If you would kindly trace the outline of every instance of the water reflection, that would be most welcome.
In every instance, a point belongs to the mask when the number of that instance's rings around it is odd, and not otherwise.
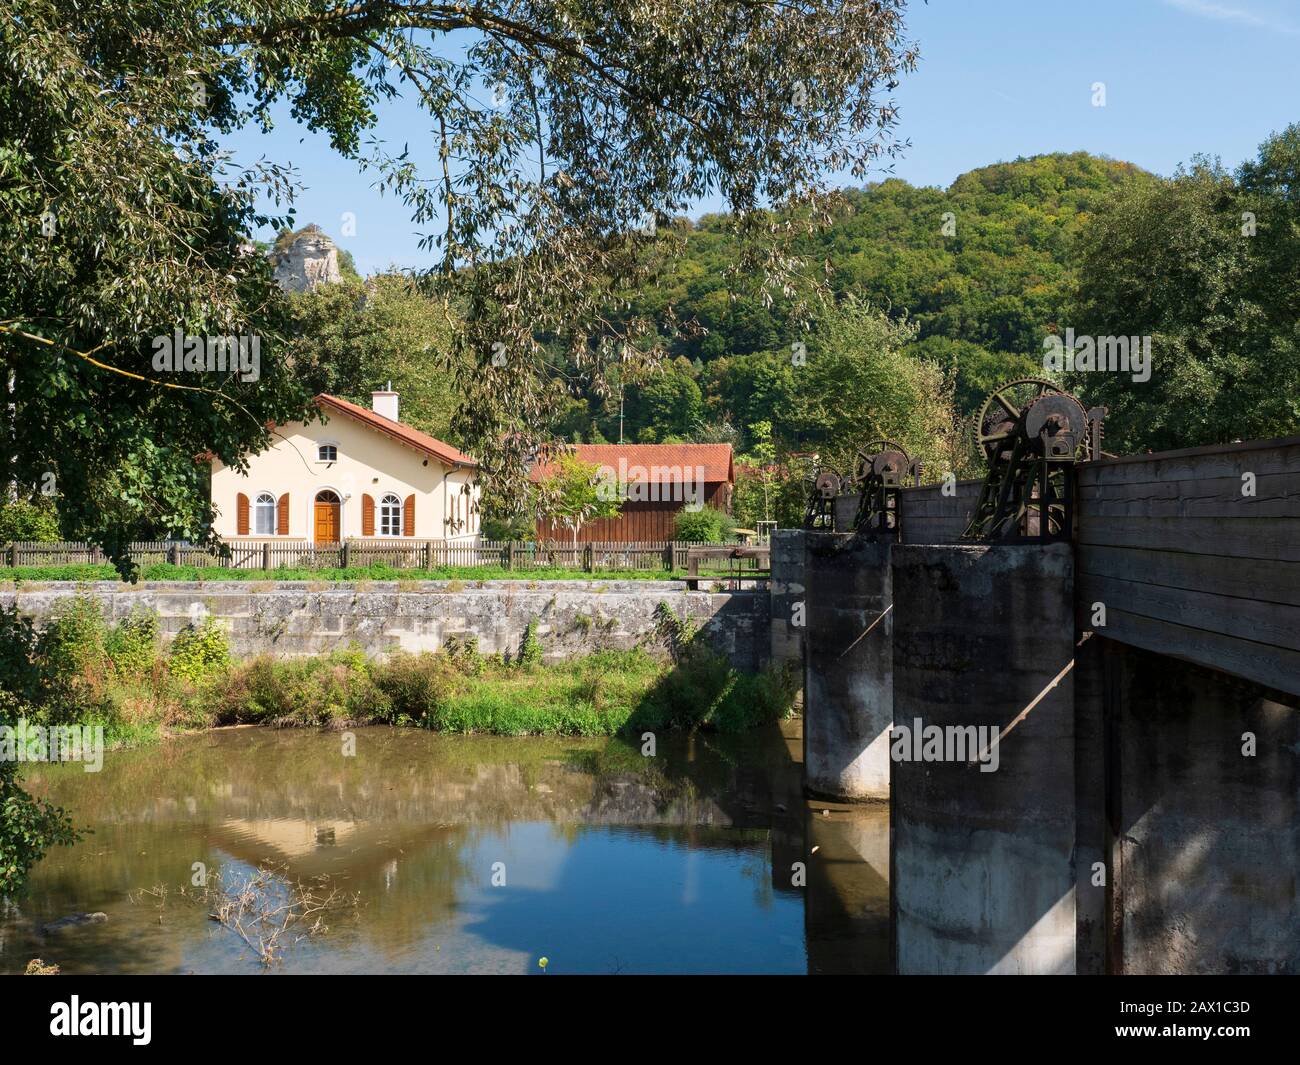
[[[279,972],[535,972],[537,957],[548,956],[550,972],[885,972],[888,947],[888,820],[883,810],[824,810],[802,801],[797,723],[738,738],[660,738],[657,758],[647,759],[625,741],[446,737],[413,730],[359,729],[355,757],[346,757],[338,733],[229,729],[108,757],[102,774],[85,774],[76,766],[40,767],[26,776],[31,789],[69,808],[93,833],[74,848],[53,852],[35,871],[28,894],[0,916],[0,970],[13,973],[37,955],[69,972],[257,972],[261,968],[235,940],[173,891],[190,880],[195,863],[246,872],[268,861],[299,880],[317,878],[361,897],[361,907],[340,917],[328,934],[290,949]],[[108,913],[108,922],[43,936],[39,927],[71,912]],[[161,897],[137,894],[158,885],[174,889]]]

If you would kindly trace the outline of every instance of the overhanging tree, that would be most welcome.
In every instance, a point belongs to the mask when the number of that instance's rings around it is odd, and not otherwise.
[[[550,411],[575,372],[599,392],[607,366],[652,360],[657,332],[642,316],[614,318],[610,309],[672,261],[676,243],[667,220],[704,196],[725,202],[740,240],[733,270],[794,305],[818,281],[790,251],[791,239],[826,216],[829,184],[894,150],[895,108],[886,95],[916,56],[903,37],[903,1],[688,0],[435,3],[406,0],[203,2],[196,0],[14,0],[0,38],[0,234],[13,253],[0,268],[0,320],[17,413],[4,440],[13,476],[29,484],[61,455],[88,459],[56,463],[63,507],[114,552],[148,521],[192,533],[207,515],[185,456],[208,449],[230,463],[267,442],[265,425],[307,412],[306,399],[276,359],[280,302],[260,257],[240,254],[245,232],[289,221],[254,211],[255,192],[283,204],[289,175],[271,163],[237,171],[218,149],[221,134],[251,122],[268,129],[280,101],[406,202],[438,264],[424,280],[457,314],[451,361],[462,398],[456,434],[481,455],[485,474],[501,494],[516,489]],[[210,378],[188,391],[117,374],[83,358],[149,378],[149,338],[180,328],[202,334],[258,333],[266,338],[260,382]],[[400,92],[418,99],[427,119],[420,131],[378,129],[379,104]]]
[[[66,525],[104,545],[126,571],[125,545],[145,532],[198,536],[212,517],[196,455],[207,451],[235,467],[271,441],[272,425],[310,416],[309,397],[282,356],[286,309],[263,256],[248,253],[247,235],[289,225],[290,175],[272,162],[239,169],[220,150],[220,135],[250,123],[269,129],[279,102],[405,201],[439,263],[424,280],[458,325],[449,354],[462,398],[457,435],[479,455],[496,496],[516,492],[569,371],[584,375],[599,393],[608,365],[652,360],[656,330],[642,315],[616,319],[608,312],[672,261],[676,246],[667,220],[704,196],[725,201],[740,239],[732,269],[798,307],[808,284],[790,239],[827,216],[828,184],[893,150],[894,104],[881,96],[916,59],[903,37],[903,0],[560,0],[556,2],[375,0],[9,0],[0,29],[0,348],[0,482],[33,491],[53,480]],[[154,341],[176,335],[261,340],[259,374],[156,368]],[[373,134],[379,103],[401,91],[418,97],[428,127],[391,145]],[[15,871],[59,832],[32,819],[35,847],[22,847]],[[17,812],[24,793],[4,780],[6,812]]]
[[[600,468],[595,464],[582,461],[571,452],[561,452],[536,484],[536,510],[539,518],[569,529],[575,548],[581,528],[593,520],[615,518],[621,511],[623,500],[616,486],[607,478],[602,478]]]

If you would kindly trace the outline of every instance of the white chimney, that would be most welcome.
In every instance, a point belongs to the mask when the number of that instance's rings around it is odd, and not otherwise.
[[[387,390],[377,391],[372,392],[372,408],[375,413],[395,422],[399,420],[399,400],[398,393],[391,390],[391,381],[389,381]]]

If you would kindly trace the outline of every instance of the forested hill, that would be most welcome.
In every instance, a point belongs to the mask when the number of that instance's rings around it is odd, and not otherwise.
[[[1039,352],[1045,324],[1057,320],[1070,273],[1070,247],[1096,205],[1118,185],[1152,177],[1134,166],[1081,153],[1058,153],[992,165],[960,175],[947,190],[914,187],[897,178],[845,194],[850,207],[814,243],[813,256],[831,260],[832,285],[838,293],[855,293],[883,307],[906,312],[920,325],[921,337],[942,336],[1002,352]],[[660,296],[673,300],[683,315],[694,314],[714,335],[682,345],[678,353],[700,358],[760,350],[784,339],[772,316],[752,304],[730,309],[723,272],[731,251],[719,217],[705,217],[688,239],[688,254],[675,284]]]
[[[1080,153],[1048,154],[980,168],[959,176],[948,189],[918,188],[896,178],[845,193],[845,209],[803,249],[810,261],[831,263],[830,284],[838,296],[854,295],[898,317],[907,316],[920,328],[915,350],[959,371],[958,404],[969,411],[995,382],[1041,365],[1042,336],[1062,317],[1072,277],[1071,246],[1095,208],[1120,185],[1154,181],[1153,176],[1131,164]],[[710,424],[726,422],[743,432],[752,421],[772,416],[752,400],[753,380],[766,372],[754,361],[789,360],[790,344],[801,339],[776,308],[768,311],[754,297],[731,298],[725,269],[736,255],[722,216],[707,216],[686,224],[687,250],[667,283],[640,296],[635,309],[655,313],[670,305],[680,319],[698,321],[708,332],[671,340],[667,350],[693,365],[676,362],[676,373],[693,377],[700,399],[685,382],[657,382],[650,390],[681,402],[677,417],[656,409],[664,405],[629,388],[627,436],[689,435],[692,415]],[[617,432],[617,422],[596,411],[571,410],[560,428],[565,436]]]
[[[674,223],[685,245],[666,278],[631,295],[626,313],[697,323],[704,328],[662,335],[668,355],[649,375],[624,380],[624,438],[634,441],[729,441],[742,456],[828,454],[851,443],[888,435],[957,470],[968,434],[943,430],[975,410],[993,386],[1018,376],[1043,376],[1043,341],[1051,332],[1152,337],[1149,375],[1094,374],[1061,381],[1095,405],[1108,405],[1107,436],[1117,449],[1170,448],[1300,431],[1300,176],[1300,123],[1271,136],[1234,171],[1199,156],[1167,178],[1084,153],[1042,155],[972,170],[943,191],[892,180],[844,193],[843,208],[802,249],[808,262],[827,264],[835,299],[805,327],[760,300],[731,274],[741,255],[721,215]],[[398,278],[359,280],[294,297],[295,372],[314,388],[364,400],[376,380],[400,383],[404,410],[434,436],[452,433],[451,414],[459,398],[447,373],[429,368],[428,351],[447,346],[445,312]],[[562,367],[570,392],[542,429],[563,440],[619,440],[619,389],[598,398],[587,390],[581,368]],[[805,343],[807,360],[798,364],[791,345]]]

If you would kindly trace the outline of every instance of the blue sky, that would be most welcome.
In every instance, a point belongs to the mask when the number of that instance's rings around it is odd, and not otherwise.
[[[981,165],[1051,151],[1083,150],[1126,160],[1165,175],[1196,153],[1218,156],[1230,167],[1249,157],[1268,134],[1300,119],[1300,0],[932,0],[927,4],[915,0],[909,6],[908,33],[921,46],[921,66],[899,87],[900,135],[912,144],[892,172],[914,184],[947,186],[958,174]],[[418,268],[432,265],[401,203],[372,189],[373,178],[331,152],[326,141],[285,117],[268,137],[246,130],[226,141],[243,162],[263,156],[296,166],[305,185],[297,201],[299,226],[313,220],[353,254],[362,274],[392,266]],[[392,145],[408,141],[415,152],[428,143],[428,123],[410,103],[397,103],[381,115],[380,133]],[[345,212],[356,214],[356,235],[343,236],[341,220]],[[1093,84],[1105,84],[1105,107],[1093,106]]]

